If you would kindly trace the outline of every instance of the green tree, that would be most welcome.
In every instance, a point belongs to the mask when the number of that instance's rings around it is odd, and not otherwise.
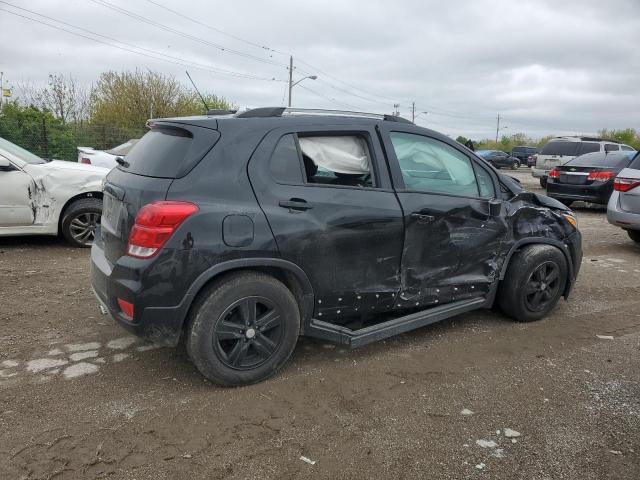
[[[149,118],[156,118],[191,115],[204,113],[205,108],[196,92],[185,87],[172,76],[168,76],[158,72],[137,70],[133,72],[119,72],[109,71],[101,74],[94,87],[91,94],[91,114],[90,119],[91,123],[127,128],[141,128]],[[229,104],[225,100],[209,93],[205,98],[209,108],[229,109]]]

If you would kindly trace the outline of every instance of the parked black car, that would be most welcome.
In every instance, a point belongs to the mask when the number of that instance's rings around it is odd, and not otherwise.
[[[549,196],[556,199],[569,206],[575,201],[582,201],[600,204],[607,204],[614,188],[614,180],[618,173],[629,165],[636,152],[596,152],[582,155],[575,158],[563,165],[556,167],[549,172],[546,188]]]
[[[538,149],[534,147],[524,146],[515,146],[511,152],[511,156],[518,158],[523,165],[531,166],[531,162],[530,158],[531,158],[538,153]]]
[[[533,321],[545,316],[562,296],[568,297],[581,263],[581,236],[571,212],[557,201],[524,190],[455,141],[394,116],[265,108],[222,117],[211,116],[151,120],[150,130],[127,155],[126,161],[110,172],[105,185],[103,220],[91,253],[91,278],[96,295],[120,324],[133,333],[171,346],[185,340],[188,354],[203,375],[221,385],[240,385],[260,381],[275,373],[291,355],[300,334],[355,347],[475,309],[492,307],[496,302],[507,315],[518,321]]]
[[[517,158],[511,156],[505,152],[498,150],[479,150],[475,152],[475,153],[486,160],[492,165],[497,168],[505,168],[518,169],[521,165],[522,162]]]

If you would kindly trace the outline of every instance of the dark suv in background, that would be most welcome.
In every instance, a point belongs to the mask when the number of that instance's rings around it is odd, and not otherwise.
[[[534,147],[524,146],[515,146],[511,152],[511,156],[519,159],[522,165],[531,166],[535,164],[535,162],[532,157],[538,153],[538,149]]]
[[[230,115],[151,120],[150,130],[108,176],[105,186],[103,220],[91,253],[91,277],[96,295],[118,322],[132,333],[173,346],[183,337],[189,356],[202,374],[218,384],[231,386],[253,383],[269,377],[283,365],[294,350],[299,334],[356,347],[475,309],[497,306],[515,321],[532,321],[544,317],[562,296],[568,296],[581,264],[581,236],[572,213],[557,201],[524,190],[455,141],[397,117],[343,112],[266,108]]]

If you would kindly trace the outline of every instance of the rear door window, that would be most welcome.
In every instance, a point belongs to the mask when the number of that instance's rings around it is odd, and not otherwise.
[[[540,153],[542,155],[549,155],[576,156],[578,153],[581,142],[565,141],[551,141],[545,145],[542,149]]]
[[[341,186],[364,187],[375,187],[371,156],[368,143],[365,137],[360,135],[340,135],[306,136],[299,135],[299,143],[307,184],[319,184]]]
[[[302,174],[300,166],[300,157],[296,143],[294,134],[287,134],[280,139],[273,152],[270,163],[270,170],[273,177],[278,183],[289,184],[302,184]]]
[[[206,128],[192,127],[189,130],[172,126],[157,126],[142,137],[129,152],[126,157],[126,161],[130,166],[117,166],[121,170],[132,173],[151,177],[170,178],[175,178],[183,176],[195,166],[219,139],[220,135],[217,131]]]

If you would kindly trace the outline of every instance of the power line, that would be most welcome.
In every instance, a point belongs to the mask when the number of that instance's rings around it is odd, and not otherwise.
[[[146,0],[147,2],[172,13],[173,14],[221,34],[257,48],[276,53],[286,55],[285,53],[264,45],[259,44],[227,32],[181,13],[153,0]]]
[[[273,78],[262,77],[203,64],[186,60],[132,44],[124,42],[108,36],[96,33],[91,31],[45,15],[17,6],[5,1],[0,0],[0,2],[13,8],[27,12],[80,31],[86,32],[92,36],[87,35],[63,28],[57,25],[2,8],[0,10],[5,11],[10,14],[48,26],[52,28],[121,50],[177,65],[196,68],[214,73],[255,80],[272,81],[284,81]],[[121,44],[119,45],[92,37],[94,36],[99,37]]]
[[[284,68],[287,66],[275,61],[263,58],[241,51],[228,48],[224,46],[184,32],[138,14],[113,4],[105,0],[90,0],[94,3],[118,12],[142,22],[182,37],[217,49],[224,52],[233,54],[256,61]]]

